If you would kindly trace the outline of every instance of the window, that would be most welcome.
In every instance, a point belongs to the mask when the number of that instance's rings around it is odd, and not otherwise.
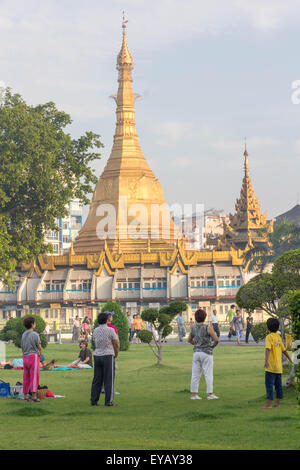
[[[150,289],[151,287],[151,286],[150,282],[146,282],[145,281],[144,286],[146,289]]]
[[[141,283],[137,282],[135,284],[134,282],[134,286],[136,289],[140,289],[140,284]]]
[[[214,278],[212,277],[208,277],[207,282],[207,286],[209,287],[213,287],[214,285]]]

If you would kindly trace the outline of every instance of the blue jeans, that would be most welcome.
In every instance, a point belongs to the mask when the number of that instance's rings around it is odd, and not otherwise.
[[[273,389],[275,385],[276,399],[282,399],[283,397],[282,382],[282,374],[274,373],[267,371],[265,373],[265,383],[266,387],[267,399],[272,400],[273,400]]]

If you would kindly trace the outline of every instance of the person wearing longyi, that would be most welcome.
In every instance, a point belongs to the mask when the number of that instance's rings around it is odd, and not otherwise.
[[[40,338],[39,334],[34,331],[35,327],[35,319],[31,316],[24,317],[24,325],[26,329],[22,336],[21,343],[23,358],[23,365],[24,369],[23,376],[23,392],[25,401],[29,401],[29,392],[32,392],[32,401],[37,402],[41,401],[37,397],[40,373],[40,362],[43,358]]]

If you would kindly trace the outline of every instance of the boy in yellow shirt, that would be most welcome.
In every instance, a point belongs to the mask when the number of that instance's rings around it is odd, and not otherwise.
[[[276,398],[275,407],[280,407],[280,401],[283,397],[282,384],[282,355],[283,353],[292,364],[292,361],[282,341],[281,337],[277,332],[279,328],[279,321],[275,318],[269,318],[267,321],[267,327],[270,332],[266,337],[265,345],[266,349],[265,358],[265,381],[267,397],[267,401],[265,406],[261,409],[272,409],[273,393],[273,388],[275,385]]]

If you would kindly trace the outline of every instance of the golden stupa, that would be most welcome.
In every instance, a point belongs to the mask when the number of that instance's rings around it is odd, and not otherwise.
[[[79,254],[98,253],[107,246],[112,253],[135,253],[151,251],[173,251],[178,237],[177,228],[174,224],[166,205],[162,188],[159,180],[155,177],[144,156],[139,144],[135,121],[135,95],[132,89],[132,80],[133,60],[127,45],[126,30],[126,22],[123,17],[123,39],[121,49],[117,57],[117,69],[119,73],[118,81],[119,85],[117,94],[114,98],[117,106],[116,113],[116,128],[112,150],[103,172],[95,188],[87,219],[77,238],[74,243],[74,252]],[[107,219],[106,205],[110,205],[115,211],[115,223],[112,228],[104,223]],[[163,215],[159,211],[158,206],[163,209]],[[104,226],[106,234],[102,235]],[[141,222],[137,223],[137,217]]]

